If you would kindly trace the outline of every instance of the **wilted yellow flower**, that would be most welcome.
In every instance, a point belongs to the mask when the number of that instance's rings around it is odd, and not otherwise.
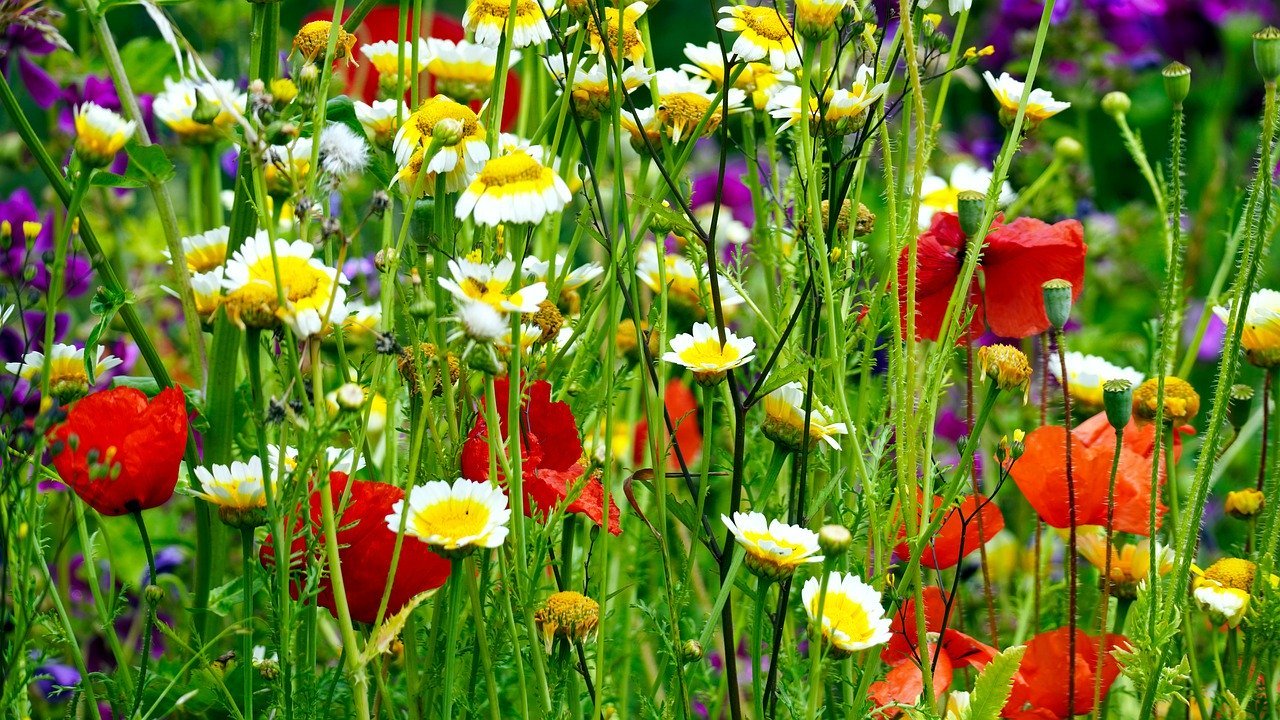
[[[982,347],[977,351],[982,378],[991,377],[999,389],[1005,391],[1026,390],[1032,374],[1032,369],[1026,356],[1021,350],[1009,345],[997,344]]]
[[[549,652],[555,638],[562,638],[573,643],[585,641],[593,635],[597,628],[599,620],[599,604],[593,599],[574,591],[562,591],[550,595],[540,610],[535,611],[534,620],[542,633]]]
[[[325,20],[317,20],[305,24],[294,37],[293,48],[308,62],[313,62],[325,52],[335,24]],[[337,25],[337,40],[334,53],[334,60],[346,59],[353,65],[357,64],[351,54],[357,41],[356,36]]]
[[[1261,512],[1265,505],[1265,496],[1263,492],[1254,488],[1247,488],[1241,490],[1229,492],[1225,501],[1225,511],[1230,515],[1238,519],[1250,519],[1255,517]]]
[[[1180,378],[1167,376],[1164,381],[1164,408],[1163,417],[1164,421],[1176,426],[1189,423],[1200,410],[1200,397],[1193,387],[1186,381]],[[1158,378],[1151,378],[1142,383],[1133,393],[1134,414],[1145,420],[1153,420],[1156,416],[1158,393]]]

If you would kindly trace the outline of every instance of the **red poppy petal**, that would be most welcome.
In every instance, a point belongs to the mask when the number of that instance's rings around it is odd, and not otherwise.
[[[1073,300],[1083,291],[1085,246],[1082,225],[1077,220],[1067,220],[1051,225],[1032,218],[1019,218],[1012,223],[992,230],[988,237],[982,261],[987,324],[994,333],[1003,337],[1022,338],[1042,333],[1050,327],[1043,305],[1043,283],[1052,279],[1065,279],[1073,285]]]

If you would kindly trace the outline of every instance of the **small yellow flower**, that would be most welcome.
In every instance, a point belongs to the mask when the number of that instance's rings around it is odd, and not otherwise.
[[[1024,90],[1024,83],[1014,79],[1007,73],[1003,73],[997,80],[989,71],[984,73],[984,78],[1001,107],[1000,113],[1002,121],[1011,123],[1018,110]],[[1025,113],[1025,121],[1030,129],[1070,107],[1070,103],[1055,100],[1052,94],[1046,90],[1037,88],[1031,90]]]
[[[539,162],[534,156],[542,154],[539,147],[515,149],[488,160],[458,200],[455,211],[459,219],[473,218],[478,225],[496,226],[502,223],[519,223],[536,224],[549,214],[561,212],[573,196],[564,180],[555,171]]]
[[[1241,344],[1250,363],[1263,368],[1272,368],[1280,366],[1280,291],[1268,289],[1260,289],[1251,295],[1246,307]],[[1230,305],[1214,307],[1214,312],[1224,323],[1230,320]]]
[[[821,593],[821,579],[813,576],[807,580],[802,591],[802,603],[811,621],[818,621],[819,603],[822,607],[820,622],[823,638],[830,647],[831,656],[836,659],[847,657],[855,652],[887,643],[891,639],[890,619],[885,616],[879,592],[852,573],[834,572],[828,575],[826,591]]]
[[[593,15],[588,16],[586,26],[591,48],[594,53],[603,54],[606,50],[618,60],[621,45],[621,57],[639,65],[644,59],[646,50],[640,31],[637,26],[637,21],[648,9],[648,4],[640,0],[631,3],[621,10],[610,7],[603,8],[605,32],[601,33]]]
[[[735,512],[732,519],[722,514],[722,521],[746,552],[745,561],[749,569],[762,578],[774,580],[790,577],[801,565],[822,562],[818,534],[806,528],[787,524],[778,520],[768,521],[763,514],[756,512]]]
[[[1129,599],[1136,597],[1138,585],[1147,579],[1150,570],[1151,542],[1145,538],[1135,543],[1112,544],[1110,560],[1110,579],[1114,596]],[[1101,572],[1107,572],[1107,539],[1105,528],[1098,526],[1081,527],[1077,540],[1078,553]],[[1173,567],[1174,555],[1172,549],[1156,544],[1157,571],[1161,575],[1167,574]]]
[[[269,88],[270,92],[273,97],[275,102],[280,105],[286,105],[292,102],[297,96],[298,92],[298,88],[294,81],[288,78],[278,78],[271,81]]]
[[[510,0],[470,0],[463,16],[463,24],[467,30],[473,32],[475,43],[497,47],[504,36],[511,5]],[[513,46],[518,49],[549,41],[553,35],[546,19],[556,12],[559,6],[558,0],[542,0],[541,8],[537,0],[517,0],[513,32]]]
[[[1265,505],[1265,496],[1262,491],[1252,488],[1246,488],[1241,490],[1229,492],[1225,501],[1224,509],[1231,516],[1238,519],[1251,519],[1259,515]]]
[[[1175,426],[1184,425],[1190,422],[1200,409],[1200,397],[1193,387],[1186,381],[1180,378],[1169,376],[1164,379],[1164,407],[1163,420]],[[1152,378],[1145,381],[1133,392],[1134,414],[1145,420],[1153,420],[1156,414],[1158,393],[1158,378]]]
[[[816,41],[826,37],[836,26],[839,15],[848,6],[848,0],[795,0],[795,23],[797,29],[805,38]]]
[[[325,53],[330,36],[335,28],[334,23],[324,20],[317,20],[305,24],[294,37],[293,49],[299,52],[306,62],[313,62]],[[358,38],[337,24],[336,28],[337,38],[334,54],[334,60],[345,59],[353,65],[357,64],[352,53]]]
[[[1257,566],[1253,562],[1238,558],[1221,558],[1203,571],[1192,565],[1194,577],[1192,583],[1193,596],[1201,607],[1215,623],[1236,627],[1242,622],[1248,611],[1257,570]],[[1280,578],[1273,575],[1268,578],[1273,588],[1280,582]]]
[[[76,108],[75,115],[76,136],[74,145],[77,156],[87,165],[93,167],[105,167],[113,161],[135,130],[137,124],[126,120],[116,113],[92,102],[85,102]]]
[[[714,385],[723,379],[728,370],[744,365],[752,359],[755,343],[751,337],[740,338],[731,330],[725,330],[725,342],[721,343],[719,332],[706,323],[695,323],[692,333],[681,333],[670,340],[671,350],[663,356],[663,360],[692,369],[698,382],[704,385]]]
[[[733,45],[733,55],[737,58],[748,61],[762,61],[767,59],[775,72],[798,68],[801,60],[790,24],[773,5],[752,6],[748,5],[721,7],[721,13],[727,15],[716,24],[722,30],[741,33]]]
[[[542,632],[547,649],[550,652],[554,639],[561,638],[573,643],[580,643],[590,638],[596,631],[599,620],[599,605],[595,600],[573,591],[562,591],[550,595],[540,610],[535,611],[534,621]]]
[[[763,403],[766,418],[762,429],[765,436],[787,449],[795,451],[801,449],[805,440],[804,432],[806,416],[804,388],[797,382],[791,382],[776,389],[764,398]],[[846,423],[830,422],[834,411],[814,398],[809,413],[809,428],[808,443],[811,448],[820,440],[839,451],[840,447],[834,436],[848,434]]]
[[[477,482],[459,478],[452,483],[444,481],[434,481],[412,488],[405,500],[397,501],[386,518],[387,526],[393,531],[399,531],[402,515],[408,514],[405,533],[424,542],[434,551],[447,557],[465,556],[478,548],[495,548],[501,546],[507,537],[511,511],[506,494],[494,484]]]
[[[981,347],[978,352],[978,360],[983,378],[991,377],[999,389],[1005,391],[1019,391],[1027,388],[1033,371],[1024,352],[1012,346],[1000,344]]]

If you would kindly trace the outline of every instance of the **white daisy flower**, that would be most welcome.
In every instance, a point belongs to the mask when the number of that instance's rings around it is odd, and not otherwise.
[[[605,63],[598,61],[588,67],[588,61],[583,59],[573,71],[569,91],[576,110],[587,119],[596,119],[612,108],[611,82]],[[621,82],[615,76],[612,80],[613,89],[620,87],[628,93],[647,84],[653,77],[653,73],[641,64],[631,64],[622,69]],[[551,53],[544,58],[545,67],[556,81],[558,95],[563,93],[566,84],[570,79],[565,67],[565,59],[561,54]]]
[[[768,521],[763,514],[756,512],[735,512],[732,519],[725,515],[721,516],[722,521],[746,552],[745,562],[752,571],[765,578],[779,579],[791,576],[801,565],[822,562],[817,533],[806,528],[787,524],[777,520]]]
[[[503,337],[504,333],[509,333],[510,324],[505,315],[486,302],[471,300],[463,300],[458,303],[457,312],[453,319],[459,323],[460,328],[447,338],[450,343],[464,337],[472,341],[484,344],[492,343]]]
[[[196,310],[202,320],[207,321],[211,320],[221,303],[223,296],[224,267],[218,266],[206,272],[195,273],[191,275],[190,281],[193,292]]]
[[[354,448],[344,448],[328,447],[325,454],[325,466],[328,472],[336,472],[351,475],[365,467],[365,460],[363,454],[356,453]],[[281,454],[279,446],[268,444],[267,449],[267,461],[272,483],[278,477]],[[297,459],[299,452],[296,447],[286,446],[283,453],[285,473],[291,473],[297,468]]]
[[[362,44],[359,49],[378,73],[380,87],[393,92],[400,79],[401,45],[393,39]],[[420,38],[416,40],[418,53],[416,72],[414,66],[413,45],[408,43],[403,46],[404,82],[405,88],[419,74],[425,71],[431,55],[427,42]]]
[[[1243,331],[1241,337],[1241,344],[1250,362],[1260,367],[1269,368],[1280,365],[1280,292],[1262,287],[1251,295],[1246,306]],[[1213,311],[1224,323],[1228,323],[1230,318],[1230,304],[1214,307]]]
[[[863,64],[856,71],[854,83],[848,88],[829,88],[821,102],[812,93],[810,97],[809,120],[816,131],[828,136],[847,135],[862,128],[873,105],[881,99],[888,88],[887,82],[874,83],[875,69]],[[779,134],[801,120],[802,114],[800,106],[802,90],[798,85],[787,85],[771,96],[766,107],[773,117],[785,121],[778,129]]]
[[[887,643],[891,639],[890,619],[885,616],[879,592],[852,573],[833,572],[828,577],[825,595],[821,595],[821,580],[815,576],[807,580],[802,591],[802,602],[811,621],[816,621],[820,602],[823,608],[820,622],[823,636],[829,645],[833,657],[846,657],[855,652]]]
[[[655,100],[656,116],[661,126],[670,136],[674,144],[690,137],[705,117],[710,116],[702,130],[703,137],[713,133],[723,119],[723,100],[716,102],[716,94],[711,89],[711,81],[704,77],[691,77],[682,70],[662,69],[655,74],[658,96]],[[746,97],[742,90],[733,88],[728,91],[727,97],[730,113],[743,110]]]
[[[456,192],[466,186],[470,176],[481,169],[490,156],[486,131],[478,117],[470,108],[442,95],[436,95],[426,101],[410,115],[397,132],[393,145],[395,156],[401,170],[396,175],[408,188],[419,187],[422,193],[434,194],[436,174],[444,173],[446,177],[446,190]],[[451,134],[461,127],[461,137],[457,142],[439,147],[430,158],[422,157],[433,145],[433,134],[438,123],[446,120]],[[419,182],[419,176],[425,172],[426,176]]]
[[[264,328],[272,327],[280,320],[287,322],[300,338],[318,336],[332,324],[342,322],[346,316],[345,276],[312,257],[313,247],[305,241],[276,239],[274,243],[275,261],[272,256],[272,244],[263,231],[246,240],[227,263],[223,280],[225,295],[223,302],[231,319],[241,326]],[[285,298],[284,307],[279,302],[280,294]],[[277,272],[281,287],[277,291]]]
[[[1072,351],[1066,353],[1066,364],[1069,389],[1072,399],[1088,407],[1096,409],[1103,407],[1103,385],[1109,380],[1127,380],[1135,390],[1145,379],[1143,373],[1129,367],[1115,365],[1098,356]],[[1051,359],[1048,364],[1050,374],[1061,384],[1061,368],[1057,359]]]
[[[727,16],[719,20],[717,27],[726,31],[740,33],[733,46],[733,56],[744,61],[760,61],[767,60],[775,72],[800,67],[801,60],[791,25],[772,4],[756,6],[742,5],[721,7],[720,12]]]
[[[522,271],[526,278],[549,283],[555,277],[559,277],[568,263],[567,257],[563,254],[556,254],[554,274],[550,263],[531,255],[525,257],[522,267]],[[576,290],[604,274],[604,269],[600,264],[593,262],[588,262],[571,270],[565,277],[560,287],[562,291]]]
[[[182,238],[181,244],[189,273],[205,273],[221,266],[225,263],[229,238],[229,226],[222,226],[195,235]]]
[[[525,150],[518,149],[488,160],[458,200],[455,214],[460,219],[473,218],[478,225],[495,226],[504,223],[519,223],[536,224],[549,214],[561,211],[572,198],[572,194],[563,179],[553,170],[543,165]]]
[[[709,282],[699,275],[697,268],[684,256],[677,254],[667,254],[651,241],[647,241],[641,246],[637,263],[637,276],[650,290],[656,293],[664,291],[661,282],[664,273],[667,284],[666,289],[674,301],[688,309],[701,307],[703,297],[710,298]],[[718,276],[722,307],[729,308],[742,304],[744,300],[721,271]]]
[[[706,323],[695,323],[691,333],[678,334],[670,340],[671,350],[663,355],[662,360],[691,369],[700,384],[709,385],[719,382],[728,370],[744,365],[752,359],[755,346],[754,340],[749,337],[739,338],[732,330],[725,330],[725,341],[721,343],[719,332]]]
[[[198,466],[193,469],[203,490],[193,490],[193,495],[219,507],[234,510],[247,510],[266,507],[265,482],[261,457],[253,456],[247,462],[235,461],[228,465],[216,464],[209,468]]]
[[[939,212],[956,213],[958,209],[958,194],[963,191],[972,191],[986,195],[992,181],[992,173],[988,168],[978,166],[966,159],[955,165],[948,180],[932,174],[926,175],[922,182],[918,221],[921,228],[928,228],[934,215]],[[1011,186],[1007,181],[1002,185],[997,203],[1003,207],[1013,202],[1017,198]]]
[[[77,155],[84,162],[93,167],[103,167],[111,163],[133,134],[136,128],[136,123],[126,120],[118,114],[93,102],[86,102],[75,108],[74,119],[76,134],[74,146]]]
[[[763,403],[766,419],[762,430],[766,436],[778,443],[793,450],[801,449],[804,438],[805,412],[805,388],[798,382],[790,382],[774,390],[764,398]],[[837,450],[841,448],[834,436],[848,434],[846,423],[830,422],[833,415],[832,409],[813,398],[809,416],[809,441],[810,446],[821,440]]]
[[[84,349],[73,345],[55,343],[52,352],[48,354],[36,351],[27,352],[21,361],[5,363],[6,370],[34,384],[42,381],[44,373],[48,373],[50,391],[65,402],[84,395],[89,389],[89,378],[85,369]],[[121,359],[107,353],[102,346],[98,346],[94,371],[95,379],[123,363]]]
[[[358,100],[354,104],[354,111],[369,140],[380,147],[388,147],[394,139],[399,128],[397,120],[397,102],[393,100],[377,100],[370,105]]]
[[[756,62],[738,66],[743,68],[732,86],[749,95],[756,110],[765,110],[770,98],[787,85],[795,83],[795,77],[792,72],[785,70],[776,73],[769,64]],[[710,42],[704,47],[687,42],[683,52],[690,62],[681,64],[680,69],[695,77],[701,77],[710,80],[718,87],[724,84],[726,76],[723,52],[716,42]]]
[[[505,34],[505,28],[511,4],[505,0],[470,0],[462,20],[464,27],[474,34],[475,43],[497,47]],[[559,7],[559,0],[541,0],[541,8],[538,0],[521,0],[517,6],[513,32],[513,46],[518,49],[549,41],[552,36],[551,29],[546,19],[555,14]]]
[[[460,478],[453,482],[433,481],[411,489],[406,499],[396,502],[386,520],[388,528],[398,531],[402,524],[402,515],[408,515],[404,524],[406,534],[417,538],[439,553],[453,557],[468,554],[477,548],[499,548],[507,537],[511,511],[506,494],[498,487],[490,483],[475,482]]]
[[[425,70],[435,79],[437,91],[463,102],[486,99],[490,92],[498,60],[498,46],[488,45],[460,40],[456,42],[437,38],[431,38],[427,40],[431,58]],[[522,56],[518,50],[511,50],[508,69],[516,65]]]
[[[1007,73],[1002,73],[998,80],[988,70],[983,76],[1000,106],[1002,115],[1010,119],[1017,113],[1024,90],[1024,83],[1015,79]],[[1025,117],[1032,127],[1072,106],[1069,102],[1056,101],[1049,91],[1038,88],[1031,90],[1025,113]]]
[[[545,283],[537,282],[509,293],[508,288],[515,273],[515,262],[509,258],[503,258],[495,266],[465,259],[449,260],[448,267],[451,276],[438,278],[439,284],[460,300],[467,302],[483,302],[499,312],[534,313],[547,296]]]
[[[184,78],[176,81],[167,77],[164,79],[165,89],[156,95],[153,102],[153,111],[157,119],[176,134],[184,142],[204,144],[216,141],[226,136],[246,107],[246,94],[238,90],[233,82],[226,80],[217,80],[215,84],[207,81]],[[207,117],[199,119],[195,118],[198,103],[204,103],[203,112],[215,113],[210,121]],[[230,106],[224,104],[224,98],[230,102]]]

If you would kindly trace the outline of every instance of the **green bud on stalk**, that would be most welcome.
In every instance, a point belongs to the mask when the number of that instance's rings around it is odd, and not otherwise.
[[[1125,93],[1117,91],[1107,93],[1102,99],[1101,104],[1103,111],[1112,116],[1122,116],[1127,114],[1131,107],[1131,98]]]
[[[1130,381],[1122,379],[1107,380],[1103,385],[1103,403],[1107,418],[1112,427],[1118,430],[1127,426],[1132,414],[1132,403],[1133,387]]]
[[[1045,312],[1053,328],[1061,332],[1068,320],[1071,312],[1073,299],[1072,294],[1073,289],[1071,283],[1063,279],[1055,279],[1045,282],[1042,286]]]
[[[1162,71],[1166,93],[1175,107],[1180,107],[1189,94],[1191,79],[1191,68],[1179,62],[1175,61],[1168,64]]]
[[[1280,76],[1280,30],[1274,26],[1269,26],[1253,34],[1253,45],[1255,64],[1264,81],[1269,84],[1275,83]]]
[[[980,192],[966,190],[959,193],[957,199],[958,217],[961,228],[965,235],[970,238],[977,236],[980,232],[984,213],[985,196]]]

